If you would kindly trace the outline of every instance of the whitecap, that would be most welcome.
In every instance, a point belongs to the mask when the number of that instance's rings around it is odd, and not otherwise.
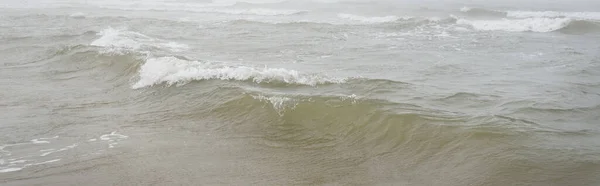
[[[513,19],[491,20],[474,20],[458,19],[457,24],[471,25],[475,30],[490,31],[499,31],[522,32],[528,31],[535,32],[550,32],[558,30],[563,28],[569,25],[572,20],[567,18],[529,18],[525,19]]]
[[[256,96],[252,95],[253,98],[257,100],[269,103],[278,113],[280,115],[282,115],[286,108],[290,108],[292,109],[296,107],[297,106],[297,102],[293,99],[288,97],[278,96],[270,96],[258,95]]]
[[[517,18],[568,18],[580,20],[600,20],[600,12],[567,12],[545,11],[508,11],[507,14],[508,17]]]
[[[125,29],[120,29],[108,28],[103,30],[98,33],[101,37],[93,41],[90,45],[95,46],[102,47],[106,49],[103,53],[123,54],[132,51],[147,51],[153,49],[163,49],[172,51],[177,52],[189,49],[189,46],[173,42],[169,42],[154,38],[148,36],[137,32],[129,31]]]
[[[195,80],[209,80],[213,79],[220,80],[231,80],[244,81],[248,80],[257,83],[281,82],[289,84],[297,84],[314,86],[318,84],[335,83],[342,83],[344,80],[313,75],[302,74],[297,71],[280,68],[266,68],[261,69],[247,66],[218,66],[196,61],[189,61],[180,59],[173,57],[162,57],[158,58],[150,58],[142,65],[139,71],[139,81],[131,87],[136,89],[162,83],[166,83],[170,85],[178,83],[186,83]]]

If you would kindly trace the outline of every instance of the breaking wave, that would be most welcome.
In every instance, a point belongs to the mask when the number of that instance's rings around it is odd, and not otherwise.
[[[463,7],[462,9],[461,7],[461,12],[469,16],[480,17],[504,17],[508,14],[506,12],[490,10],[485,9],[481,8],[477,8]]]
[[[550,32],[554,31],[559,30],[568,26],[573,20],[566,18],[530,18],[526,19],[520,19],[516,20],[512,19],[490,20],[474,20],[458,19],[457,24],[471,25],[470,26],[477,30],[486,31],[499,31],[522,32],[528,31],[535,32]]]
[[[547,11],[529,11],[511,10],[509,11],[493,10],[482,8],[478,8],[464,7],[459,10],[464,14],[471,16],[485,16],[490,17],[513,18],[568,18],[576,20],[600,20],[600,12],[569,12]]]
[[[579,33],[596,32],[600,31],[600,23],[580,20],[575,20],[568,18],[537,18],[515,19],[509,19],[505,18],[498,20],[473,20],[461,19],[457,20],[457,24],[472,26],[473,29],[483,31],[498,31],[521,32],[551,32],[558,31],[566,33]]]
[[[247,81],[258,83],[276,83],[293,84],[314,86],[320,84],[342,83],[345,80],[316,75],[304,74],[297,71],[280,68],[258,68],[246,66],[227,66],[220,64],[213,64],[208,62],[190,61],[173,57],[161,57],[157,58],[149,58],[141,67],[139,72],[140,80],[132,86],[135,89],[162,83],[166,83],[170,85],[175,84],[181,84],[196,80],[224,80]]]
[[[123,29],[108,28],[99,32],[97,35],[102,36],[94,41],[89,45],[94,46],[103,47],[105,53],[109,53],[120,54],[126,53],[134,51],[147,51],[153,49],[157,49],[168,50],[174,52],[182,51],[190,48],[187,45],[174,42],[170,42],[155,38],[150,37],[146,35],[136,32],[130,31]]]
[[[519,18],[537,18],[535,17],[542,18],[540,17],[549,18],[569,18],[577,20],[600,20],[600,12],[565,12],[545,11],[508,11],[507,14],[508,17]]]

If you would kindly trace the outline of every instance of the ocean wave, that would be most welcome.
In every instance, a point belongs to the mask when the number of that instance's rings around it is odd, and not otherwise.
[[[221,14],[238,15],[245,15],[268,16],[286,16],[305,13],[309,11],[303,10],[280,9],[258,8],[251,8],[247,9],[239,8],[223,8],[220,6],[206,6],[200,5],[200,6],[192,4],[193,5],[181,4],[168,4],[165,6],[160,5],[152,6],[100,6],[103,8],[108,9],[112,9],[132,11],[175,11],[197,13]]]
[[[274,83],[293,84],[314,86],[320,84],[342,83],[345,79],[338,79],[315,75],[303,74],[297,71],[280,68],[257,68],[245,66],[225,66],[221,64],[212,64],[207,62],[193,61],[185,60],[173,57],[161,57],[157,58],[149,58],[141,67],[139,71],[140,80],[131,87],[135,89],[154,85],[164,83],[171,85],[176,84],[184,84],[196,80],[225,80],[248,81],[259,83]]]
[[[264,95],[260,93],[245,93],[227,101],[221,104],[211,111],[211,115],[221,117],[227,121],[236,122],[243,117],[243,125],[259,124],[253,128],[260,127],[266,145],[279,148],[304,148],[308,149],[330,147],[346,143],[354,145],[365,145],[371,148],[377,147],[380,151],[374,153],[382,153],[390,151],[399,145],[408,141],[412,141],[407,133],[417,128],[423,129],[422,132],[434,132],[425,128],[431,127],[428,123],[428,114],[422,114],[414,112],[404,113],[395,113],[381,109],[381,105],[388,105],[382,100],[361,99],[354,95],[340,96],[312,95]],[[416,107],[410,104],[401,106],[410,109]],[[444,119],[431,116],[431,121]]]
[[[165,49],[173,52],[177,52],[186,50],[190,47],[186,45],[173,42],[169,42],[147,36],[143,34],[136,32],[130,31],[123,29],[108,28],[99,32],[97,35],[102,36],[94,41],[89,45],[94,46],[102,47],[105,49],[104,53],[122,54],[134,51],[141,51],[143,50],[148,51],[154,49]]]
[[[387,100],[375,99],[353,95],[309,95],[271,94],[260,92],[235,93],[233,98],[222,99],[220,103],[207,114],[224,119],[228,123],[241,123],[238,125],[256,125],[245,127],[255,128],[259,131],[264,132],[261,137],[267,141],[266,145],[282,148],[320,148],[336,146],[341,147],[348,145],[363,145],[367,147],[375,147],[378,154],[396,150],[410,146],[436,141],[441,137],[451,141],[469,138],[489,138],[519,135],[526,131],[529,135],[553,133],[572,133],[572,131],[548,128],[526,119],[490,113],[486,115],[451,114],[447,112],[413,104],[392,102]],[[421,135],[413,135],[416,130]],[[460,139],[455,138],[460,135]]]
[[[275,19],[253,18],[238,18],[233,20],[218,22],[218,24],[228,23],[229,24],[269,24],[291,26],[320,26],[359,25],[378,25],[399,28],[399,27],[406,28],[412,28],[422,26],[438,26],[442,25],[453,24],[456,22],[456,18],[452,17],[407,17],[390,16],[378,17],[366,17],[348,14],[338,14],[337,19]]]
[[[373,17],[368,17],[357,15],[341,13],[337,15],[340,18],[363,23],[374,23],[372,24],[383,23],[394,22],[399,20],[402,19],[406,20],[411,18],[407,17],[401,18],[397,16],[393,16]]]
[[[291,10],[273,9],[259,8],[255,8],[253,9],[203,9],[189,10],[193,12],[206,13],[218,13],[222,14],[241,15],[249,15],[270,16],[278,16],[285,15],[283,16],[305,13],[308,11],[300,10]]]
[[[480,8],[463,7],[462,9],[461,7],[461,12],[469,16],[482,17],[504,17],[508,14],[506,12],[491,10]]]
[[[507,13],[507,17],[518,18],[569,18],[579,20],[600,20],[600,12],[567,12],[545,11],[508,11]]]
[[[507,11],[487,9],[483,8],[478,8],[464,7],[459,10],[464,14],[471,16],[481,16],[494,17],[517,18],[568,18],[576,20],[600,20],[600,12],[570,12],[548,11],[533,11],[511,10]]]
[[[512,19],[490,20],[471,20],[461,19],[457,20],[457,24],[468,25],[472,27],[477,30],[486,31],[499,31],[522,32],[550,32],[559,30],[564,28],[568,26],[572,23],[573,19],[563,18],[529,18],[525,19]]]
[[[81,12],[74,12],[76,13],[72,13],[71,15],[68,15],[73,18],[81,19],[86,17],[86,14]]]

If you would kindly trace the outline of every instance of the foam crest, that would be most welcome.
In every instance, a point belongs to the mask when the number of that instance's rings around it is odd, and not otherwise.
[[[507,14],[508,17],[519,18],[570,18],[580,20],[600,20],[600,12],[566,12],[544,11],[508,11]]]
[[[350,20],[352,21],[356,21],[364,23],[372,24],[381,23],[393,22],[397,21],[401,18],[397,16],[393,16],[373,17],[366,17],[357,15],[341,13],[342,14],[338,14],[338,17],[344,19]],[[402,18],[404,19],[409,19],[407,18]]]
[[[114,53],[121,54],[126,53],[132,51],[138,51],[143,50],[145,51],[153,49],[164,49],[176,52],[188,49],[189,47],[186,45],[173,42],[168,42],[153,38],[140,33],[121,29],[107,28],[98,33],[101,37],[92,42],[90,45],[95,46],[104,47],[106,50],[103,52],[110,53]]]
[[[526,18],[528,19],[510,20],[512,19],[490,20],[470,20],[460,19],[456,22],[459,24],[470,25],[476,30],[489,31],[499,31],[522,32],[528,31],[535,32],[550,32],[558,30],[564,28],[570,24],[572,20],[567,18]]]
[[[252,96],[254,99],[271,104],[273,108],[277,111],[279,115],[283,115],[285,109],[289,107],[289,108],[293,109],[296,107],[297,103],[294,99],[286,97],[278,96],[273,96],[269,97],[267,96],[260,95],[256,96]]]
[[[173,57],[162,57],[158,58],[150,58],[143,64],[139,71],[139,81],[131,87],[135,89],[162,83],[166,83],[170,85],[178,83],[186,83],[195,80],[212,80],[210,79],[223,80],[252,81],[256,83],[264,83],[277,82],[289,84],[311,85],[312,86],[319,84],[336,83],[340,83],[344,81],[342,80],[318,76],[301,74],[297,71],[278,68],[266,68],[260,69],[244,66],[218,66],[196,61],[189,61],[180,59]]]

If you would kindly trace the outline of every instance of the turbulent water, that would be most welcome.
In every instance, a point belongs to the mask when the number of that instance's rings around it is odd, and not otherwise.
[[[216,1],[166,0],[104,1],[50,0],[30,1],[0,0],[0,185],[449,185],[544,185],[600,185],[600,3],[596,1],[544,1],[538,0],[482,1],[400,1],[332,0],[295,1],[265,0],[222,0]]]

